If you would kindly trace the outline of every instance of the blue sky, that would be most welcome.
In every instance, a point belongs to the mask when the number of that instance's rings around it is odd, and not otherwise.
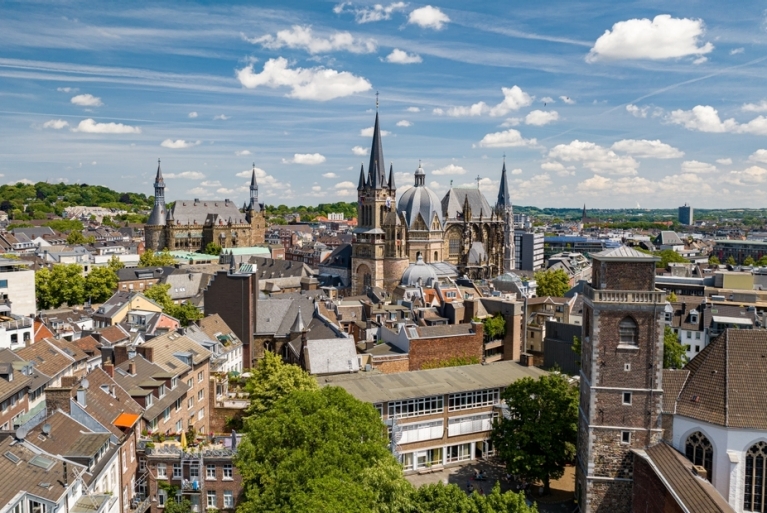
[[[478,185],[494,202],[504,153],[515,204],[564,207],[675,207],[687,202],[699,207],[765,207],[767,172],[767,16],[763,3],[696,1],[661,2],[567,1],[542,2],[387,2],[198,2],[3,2],[0,29],[0,168],[4,182],[49,180],[97,184],[150,194],[157,157],[162,159],[168,198],[245,198],[252,162],[258,169],[261,201],[293,205],[355,199],[360,162],[366,163],[378,91],[386,164],[393,163],[400,192],[412,183],[412,174],[421,159],[429,185],[441,196],[450,185]]]

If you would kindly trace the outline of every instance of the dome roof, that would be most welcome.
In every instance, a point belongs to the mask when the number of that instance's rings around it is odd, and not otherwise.
[[[437,275],[432,266],[424,262],[423,258],[419,253],[416,263],[410,264],[403,274],[401,280],[401,284],[404,286],[410,286],[410,287],[419,285],[419,279],[421,285],[428,285],[432,280],[437,281]]]
[[[419,164],[419,168],[415,172],[415,185],[403,193],[398,202],[397,207],[398,212],[403,212],[405,216],[407,227],[412,228],[419,214],[429,228],[435,213],[440,221],[440,225],[444,224],[440,199],[435,192],[425,186],[425,172]]]

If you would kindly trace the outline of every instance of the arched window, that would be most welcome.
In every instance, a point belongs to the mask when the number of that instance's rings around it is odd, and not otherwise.
[[[712,472],[713,450],[712,445],[707,437],[702,433],[698,431],[691,434],[686,441],[685,452],[686,456],[694,465],[698,465],[704,467],[707,473],[707,480],[712,481]]]
[[[766,472],[767,468],[766,462],[767,456],[767,443],[763,442],[759,442],[751,447],[746,453],[745,472],[744,501],[744,511],[767,513],[767,499],[765,487],[767,480]]]
[[[438,260],[438,253],[436,250],[434,253],[434,257],[433,262],[437,262]]]
[[[630,317],[626,317],[620,321],[619,326],[620,344],[631,345],[638,345],[638,332],[639,332],[637,323]]]

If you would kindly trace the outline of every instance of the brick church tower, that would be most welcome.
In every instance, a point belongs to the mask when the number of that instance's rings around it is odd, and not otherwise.
[[[582,513],[630,513],[633,476],[633,449],[642,449],[661,440],[662,430],[659,421],[662,403],[663,323],[665,292],[655,290],[655,258],[623,246],[591,255],[593,259],[592,285],[584,288],[584,300],[576,490]]]

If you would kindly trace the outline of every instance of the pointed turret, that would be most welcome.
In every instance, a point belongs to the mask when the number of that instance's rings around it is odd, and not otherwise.
[[[306,331],[305,326],[302,319],[300,306],[299,304],[297,314],[294,322],[291,328],[291,333],[302,333]]]
[[[504,160],[501,178],[498,195],[496,206],[497,211],[501,211],[512,206],[509,189],[505,162],[505,158]]]
[[[378,113],[377,111],[375,121],[369,166],[370,186],[375,189],[381,189],[385,184],[385,167]]]
[[[393,164],[390,164],[389,176],[388,183],[388,187],[391,191],[396,189],[393,171]]]
[[[359,191],[363,190],[366,184],[365,180],[364,169],[364,165],[361,164],[359,182],[357,190]]]
[[[164,191],[165,185],[161,170],[160,159],[158,159],[158,166],[154,186],[155,195],[154,196],[154,207],[146,224],[157,226],[165,225],[167,220],[166,215],[166,210],[164,198]]]
[[[256,172],[255,163],[253,163],[251,183],[250,186],[250,199],[249,210],[252,212],[256,212],[260,211],[260,205],[258,201],[258,186],[256,176]]]

